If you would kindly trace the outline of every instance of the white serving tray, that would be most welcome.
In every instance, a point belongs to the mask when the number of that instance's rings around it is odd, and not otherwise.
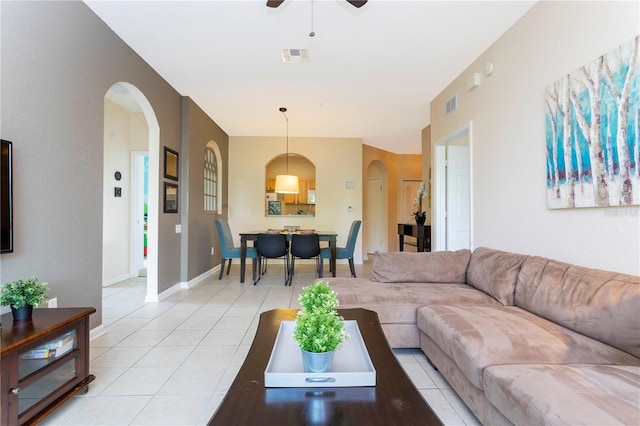
[[[350,336],[335,353],[332,370],[328,373],[303,373],[301,350],[292,337],[294,325],[294,321],[282,321],[269,361],[264,374],[265,387],[343,387],[376,386],[376,372],[368,353],[356,321],[352,320],[345,320],[346,333]]]

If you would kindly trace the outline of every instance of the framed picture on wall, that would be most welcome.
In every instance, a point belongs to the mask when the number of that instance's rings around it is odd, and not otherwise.
[[[178,181],[179,175],[179,164],[178,160],[180,155],[175,151],[169,148],[164,147],[164,177],[170,179]]]
[[[0,156],[0,226],[0,253],[6,253],[13,252],[13,236],[12,181],[12,142],[4,140],[0,140],[1,155]]]
[[[282,213],[282,202],[280,201],[268,201],[268,214],[271,215],[281,215]]]
[[[173,183],[165,182],[164,185],[164,213],[178,213],[178,185]]]

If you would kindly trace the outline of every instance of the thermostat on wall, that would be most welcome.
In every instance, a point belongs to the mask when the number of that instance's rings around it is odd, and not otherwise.
[[[345,187],[347,188],[345,189],[355,189],[355,182],[351,181],[346,181]]]

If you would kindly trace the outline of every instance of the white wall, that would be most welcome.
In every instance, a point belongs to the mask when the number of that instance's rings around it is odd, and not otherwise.
[[[431,103],[431,141],[435,143],[471,120],[473,124],[472,143],[472,165],[474,245],[549,257],[576,264],[640,275],[640,207],[548,210],[546,206],[544,91],[548,85],[623,43],[630,41],[638,32],[639,2],[537,2],[537,4],[442,92]],[[491,76],[482,78],[480,86],[470,92],[466,91],[466,81],[474,71],[481,73],[487,60],[495,63],[495,70]],[[458,95],[458,110],[449,116],[444,116],[444,105],[454,94]]]
[[[265,166],[275,156],[283,153],[284,141],[283,137],[230,137],[229,150],[229,175],[228,218],[234,237],[235,244],[239,245],[239,232],[281,227],[287,225],[297,225],[318,230],[330,230],[338,232],[338,246],[345,246],[352,220],[362,220],[362,140],[354,138],[289,138],[289,152],[303,155],[315,164],[316,170],[316,217],[289,216],[277,217],[265,217]],[[355,252],[355,263],[362,263],[361,246],[362,232],[360,232]],[[355,189],[346,189],[345,184],[348,180],[355,183]],[[353,212],[346,212],[347,205],[353,205]]]

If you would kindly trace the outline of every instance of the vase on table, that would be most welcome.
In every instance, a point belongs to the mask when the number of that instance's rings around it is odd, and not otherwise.
[[[426,220],[426,215],[415,215],[416,224],[419,225],[424,225]]]
[[[332,369],[333,360],[335,351],[322,352],[320,353],[301,350],[302,355],[303,367],[303,372],[312,373],[319,373],[330,372]]]
[[[27,320],[31,319],[33,310],[33,305],[26,304],[16,309],[12,304],[11,309],[13,315],[14,321],[20,321]]]

